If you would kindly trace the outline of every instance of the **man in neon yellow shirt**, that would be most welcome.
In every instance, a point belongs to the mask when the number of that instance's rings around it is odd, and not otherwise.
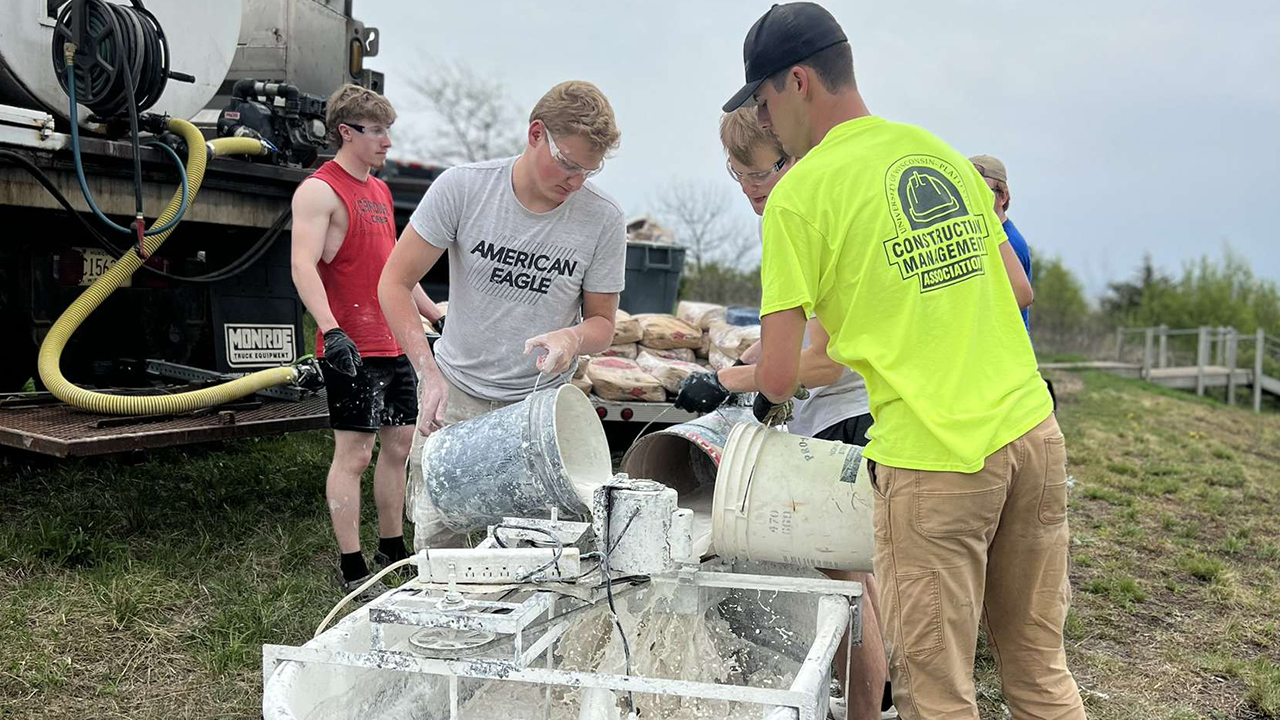
[[[815,314],[829,334],[828,355],[865,377],[874,421],[865,453],[875,492],[876,574],[882,585],[883,624],[887,628],[895,704],[903,718],[978,718],[972,677],[978,622],[985,622],[1014,718],[1084,718],[1078,687],[1066,666],[1062,634],[1068,603],[1065,447],[1017,307],[1025,276],[1004,269],[1017,261],[993,212],[992,193],[970,161],[927,131],[871,116],[857,89],[848,40],[831,14],[811,2],[776,5],[751,28],[743,45],[747,84],[722,108],[727,112],[752,101],[789,154],[801,158],[774,189],[764,210],[762,272],[762,357],[755,372],[766,404],[784,402],[794,394],[805,320]]]

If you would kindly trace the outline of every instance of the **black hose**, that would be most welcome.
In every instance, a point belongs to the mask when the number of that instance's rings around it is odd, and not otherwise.
[[[8,161],[23,168],[37,180],[63,207],[77,219],[87,232],[91,234],[102,247],[117,257],[123,254],[124,250],[115,246],[95,228],[74,208],[42,169],[21,154],[4,149],[0,149],[0,158]]]
[[[53,67],[65,92],[69,89],[63,76],[65,43],[77,44],[77,55],[83,59],[78,65],[75,79],[77,96],[82,104],[101,116],[119,115],[133,107],[135,112],[145,111],[158,101],[170,76],[170,54],[167,39],[157,19],[137,0],[132,0],[132,7],[113,4],[103,0],[78,0],[66,4],[59,14],[52,38]],[[80,1],[84,3],[84,28],[72,28],[71,13]]]
[[[249,268],[264,256],[291,218],[291,208],[286,208],[256,242],[241,256],[216,271],[196,276],[184,276],[172,274],[144,264],[141,269],[155,275],[176,281],[198,283],[211,283],[235,277]],[[75,209],[43,170],[26,157],[16,152],[0,148],[0,159],[8,161],[24,169],[36,179],[39,184],[69,212],[98,243],[115,257],[123,255],[128,249],[118,247],[104,236],[86,220],[82,214]]]

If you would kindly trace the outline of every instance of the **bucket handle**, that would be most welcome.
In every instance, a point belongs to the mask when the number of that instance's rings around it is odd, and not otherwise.
[[[755,466],[753,465],[749,476],[742,490],[741,497],[741,501],[737,509],[737,516],[744,519],[749,517],[746,509],[750,493],[751,486],[754,480],[755,470]]]

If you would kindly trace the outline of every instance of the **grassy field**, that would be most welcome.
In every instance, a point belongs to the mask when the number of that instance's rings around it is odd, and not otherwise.
[[[90,718],[259,717],[262,642],[302,643],[336,598],[336,566],[322,491],[331,445],[324,433],[302,434],[148,453],[144,458],[58,462],[24,456],[0,456],[0,718]],[[1070,664],[1084,690],[1091,717],[1105,719],[1280,718],[1280,415],[1261,415],[1097,373],[1057,376],[1074,486],[1071,507],[1074,603],[1067,627]],[[1005,717],[993,662],[982,652],[979,662],[979,693],[985,719]],[[365,496],[365,538],[370,551],[375,531],[371,497]]]

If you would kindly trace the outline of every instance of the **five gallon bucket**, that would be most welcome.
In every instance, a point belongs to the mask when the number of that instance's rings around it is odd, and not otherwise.
[[[423,488],[445,526],[458,533],[480,529],[505,517],[547,517],[552,506],[567,515],[588,515],[595,488],[608,482],[612,476],[610,454],[603,428],[590,400],[576,387],[567,384],[531,394],[523,401],[438,431],[429,436],[420,451]]]
[[[710,490],[714,485],[722,454],[730,433],[736,424],[755,422],[750,407],[727,405],[702,417],[648,434],[640,438],[627,451],[622,460],[622,471],[634,478],[652,479],[673,488],[683,496],[691,494],[702,486]]]
[[[868,571],[872,569],[874,550],[873,509],[874,499],[859,447],[788,434],[759,425],[742,424],[733,428],[719,465],[712,506],[712,536],[715,549],[721,557],[775,561],[806,567]]]

